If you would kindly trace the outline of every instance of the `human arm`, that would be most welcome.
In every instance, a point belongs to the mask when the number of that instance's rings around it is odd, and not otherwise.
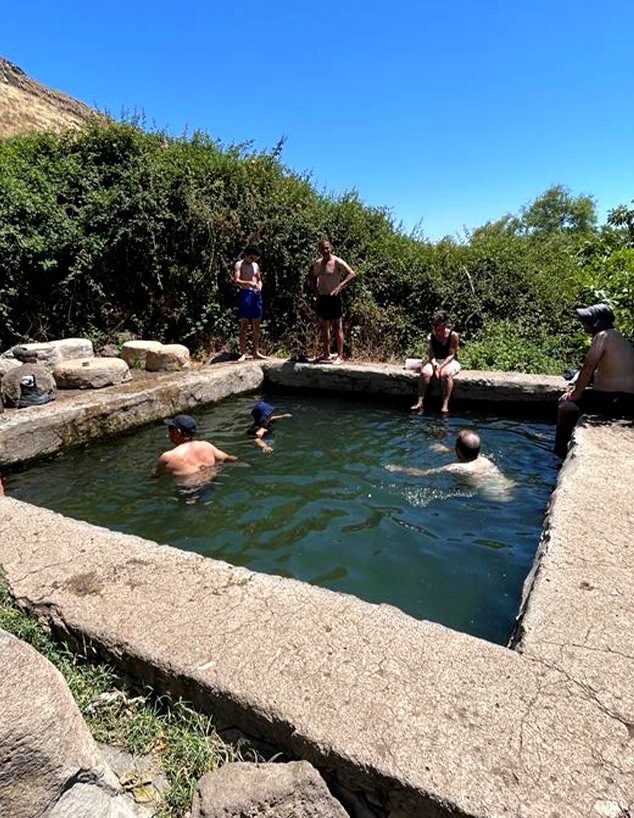
[[[236,461],[237,457],[233,455],[226,453],[214,446],[213,445],[214,454],[214,458],[222,462],[227,461],[227,462]]]
[[[247,286],[252,289],[258,289],[257,283],[255,279],[243,279],[241,276],[242,261],[237,261],[234,266],[234,284],[237,286]],[[259,275],[259,268],[258,273]]]
[[[438,374],[438,369],[439,365],[434,353],[431,338],[431,333],[428,336],[428,361],[432,368],[432,374],[436,377]],[[422,367],[421,369],[421,376],[422,374]]]
[[[151,478],[157,478],[168,472],[169,453],[167,452],[162,455],[159,458],[154,472],[151,476]]]
[[[285,414],[273,415],[269,418],[273,421],[278,420],[284,419],[293,417],[291,413],[283,413]]]
[[[459,341],[459,334],[453,331],[452,330],[449,352],[447,356],[444,360],[442,364],[438,368],[438,373],[441,373],[444,368],[456,358]]]
[[[604,352],[604,346],[605,336],[602,331],[594,337],[585,359],[584,363],[572,388],[565,391],[561,396],[560,401],[569,400],[576,400],[581,397],[584,390],[590,381],[595,370],[599,364]]]
[[[265,452],[269,453],[273,453],[273,448],[263,439],[269,430],[264,427],[260,427],[255,431],[254,436],[255,444],[261,449]]]
[[[337,295],[346,284],[356,276],[356,273],[344,260],[337,258],[335,263],[339,269],[345,271],[345,276],[341,282],[332,290],[332,295]]]
[[[436,469],[420,469],[412,467],[401,466],[389,464],[384,467],[391,472],[397,472],[404,473],[415,476],[423,476],[428,474],[431,472],[436,471]]]
[[[261,293],[263,285],[260,268],[258,264],[254,262],[254,279],[255,285],[254,289],[257,289]]]
[[[311,282],[313,295],[316,299],[319,295],[318,288],[319,266],[319,262],[314,262],[313,266],[311,278]]]

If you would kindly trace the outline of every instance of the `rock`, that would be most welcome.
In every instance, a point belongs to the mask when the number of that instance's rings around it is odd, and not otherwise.
[[[239,352],[224,351],[217,354],[212,355],[205,361],[203,365],[206,366],[221,363],[237,361],[241,357]]]
[[[0,397],[3,403],[6,408],[14,408],[18,407],[21,394],[20,379],[24,376],[29,375],[33,375],[37,387],[41,394],[52,389],[55,394],[56,388],[55,382],[51,373],[48,368],[42,364],[25,364],[13,368],[3,376],[0,386]]]
[[[124,796],[116,778],[105,762],[84,721],[61,674],[31,647],[0,629],[0,702],[0,815],[12,818],[31,818],[36,815],[48,818],[84,818],[88,816],[107,816],[111,818],[132,818],[143,814],[135,804]]]
[[[119,358],[104,358],[96,357],[85,359],[77,359],[58,364],[53,371],[53,376],[59,389],[95,389],[131,380],[131,375],[127,363]]]
[[[88,339],[72,338],[43,343],[31,343],[14,346],[11,350],[3,353],[2,357],[12,360],[17,360],[23,363],[40,363],[51,369],[58,363],[75,358],[84,358],[93,357],[94,353],[92,342]]]
[[[0,382],[5,374],[16,367],[22,365],[19,361],[14,358],[8,358],[0,357]]]
[[[102,357],[116,358],[120,357],[119,348],[116,344],[106,344],[97,350],[97,356]]]
[[[121,358],[132,368],[137,368],[144,369],[146,366],[146,358],[149,351],[155,351],[160,349],[163,345],[157,341],[133,340],[124,343],[121,350]]]
[[[347,818],[348,814],[337,800],[332,797],[324,781],[314,767],[305,760],[283,764],[228,763],[219,769],[205,774],[197,783],[192,806],[191,818],[279,818],[285,816],[296,818]]]
[[[151,371],[176,371],[191,368],[189,350],[184,345],[176,344],[170,344],[168,345],[161,345],[160,349],[148,351],[146,359],[146,370]]]

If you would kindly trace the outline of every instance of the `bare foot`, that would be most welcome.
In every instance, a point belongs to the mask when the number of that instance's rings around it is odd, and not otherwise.
[[[247,357],[246,353],[244,353],[240,355],[236,362],[242,362],[246,361]]]
[[[335,356],[331,358],[330,363],[333,365],[338,365],[343,363],[343,359],[337,355],[335,355]]]
[[[258,351],[256,352],[254,352],[253,357],[255,359],[267,359],[267,356]]]
[[[423,409],[423,402],[419,400],[415,405],[411,406],[410,411],[422,411]]]
[[[322,356],[316,359],[315,362],[318,363],[324,364],[328,364],[332,363],[332,359],[330,355],[326,355],[328,356]]]
[[[450,413],[448,407],[444,407],[444,405],[441,409],[441,413],[446,414]]]

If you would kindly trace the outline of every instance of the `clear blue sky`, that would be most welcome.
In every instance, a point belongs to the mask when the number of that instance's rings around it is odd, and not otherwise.
[[[0,34],[0,53],[41,82],[118,115],[123,107],[142,109],[149,120],[173,133],[200,128],[225,142],[253,140],[257,148],[271,147],[282,135],[287,139],[282,159],[295,170],[311,170],[317,187],[337,193],[355,187],[365,203],[389,207],[408,230],[421,218],[424,234],[432,240],[516,211],[553,183],[564,183],[574,192],[595,195],[602,222],[607,209],[634,199],[634,2],[630,0],[537,0],[522,4],[499,0],[441,2],[330,0],[314,3],[292,0],[166,3],[162,0],[112,0],[106,3],[36,1],[4,4]]]

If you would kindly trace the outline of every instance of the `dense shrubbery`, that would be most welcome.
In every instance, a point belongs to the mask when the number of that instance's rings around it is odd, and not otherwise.
[[[580,351],[580,336],[570,311],[585,295],[605,292],[616,300],[621,318],[631,321],[634,258],[631,211],[620,208],[613,224],[596,231],[592,198],[572,195],[563,187],[552,188],[519,213],[481,227],[461,242],[450,238],[434,243],[400,232],[387,211],[363,206],[354,191],[335,198],[317,194],[308,177],[291,172],[279,159],[281,146],[260,154],[243,145],[224,148],[202,133],[177,139],[145,131],[130,123],[114,123],[60,136],[41,134],[0,141],[0,342],[5,346],[24,340],[86,334],[99,342],[125,332],[166,341],[177,339],[196,351],[233,343],[236,335],[236,294],[232,284],[233,264],[248,243],[258,243],[265,284],[264,342],[269,350],[311,349],[318,337],[310,290],[310,271],[319,236],[329,235],[336,251],[360,273],[346,292],[347,337],[352,353],[381,359],[422,352],[432,313],[441,306],[449,311],[465,342],[464,359],[469,365],[545,372],[558,371]]]

